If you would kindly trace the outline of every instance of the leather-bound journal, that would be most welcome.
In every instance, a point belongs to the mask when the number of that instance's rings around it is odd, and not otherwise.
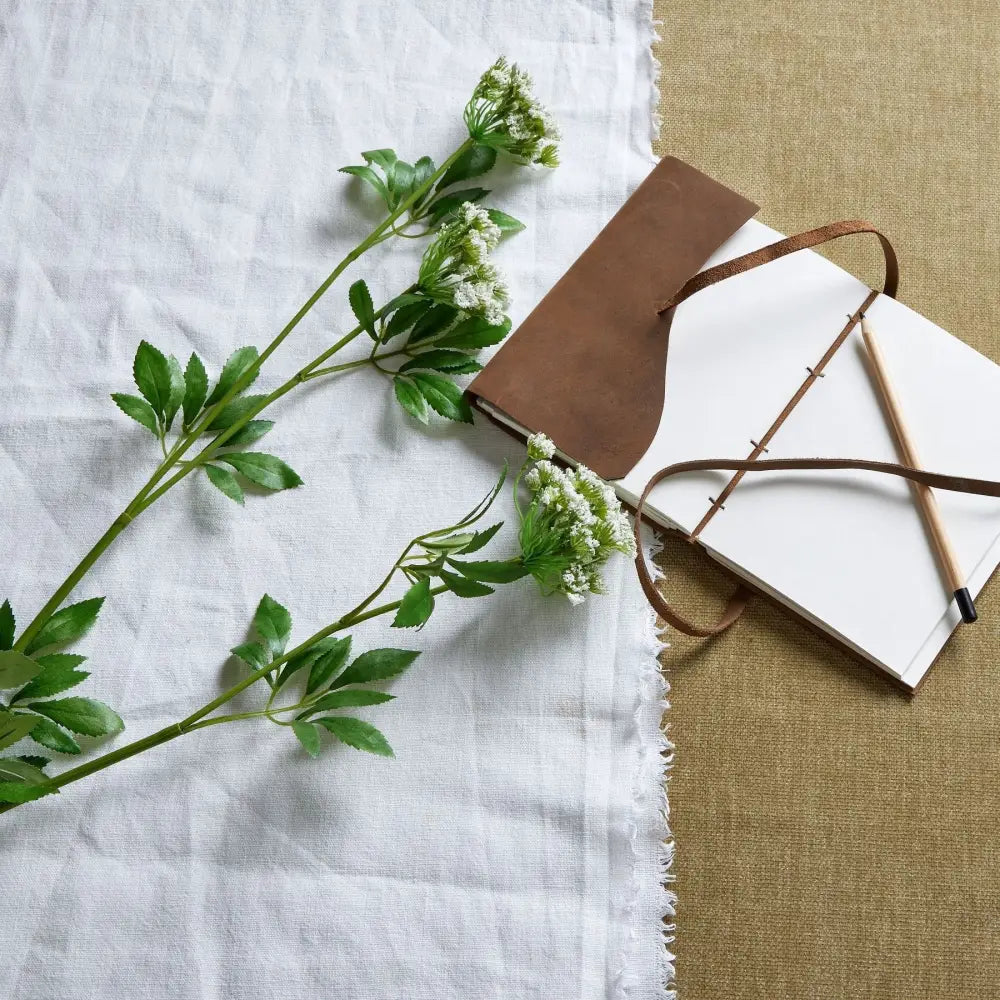
[[[665,158],[469,386],[475,405],[518,436],[541,430],[552,438],[562,459],[587,465],[614,484],[621,499],[663,528],[680,531],[739,580],[740,588],[719,622],[704,627],[686,622],[653,587],[641,554],[638,562],[646,593],[668,621],[693,634],[711,635],[735,621],[749,591],[766,595],[912,692],[961,621],[912,494],[913,481],[933,487],[970,592],[977,595],[1000,561],[1000,367],[895,298],[899,267],[890,242],[869,223],[849,220],[788,238],[753,219],[758,206],[677,159]],[[902,466],[860,342],[858,324],[862,311],[873,321],[924,465],[920,470]],[[811,248],[840,237],[877,240],[884,257],[885,283],[876,291]]]

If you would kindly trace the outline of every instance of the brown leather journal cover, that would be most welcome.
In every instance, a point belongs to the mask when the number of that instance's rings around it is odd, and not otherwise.
[[[560,450],[606,479],[622,478],[637,464],[656,434],[663,408],[668,334],[672,312],[658,317],[657,305],[672,296],[702,267],[708,257],[759,210],[756,205],[678,159],[664,158],[471,384],[468,392],[500,409],[523,427],[548,434]]]

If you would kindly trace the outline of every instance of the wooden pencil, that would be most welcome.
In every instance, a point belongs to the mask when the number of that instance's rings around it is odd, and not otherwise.
[[[931,488],[919,483],[911,483],[944,576],[957,602],[964,623],[976,622],[977,615],[972,598],[967,588],[955,553],[946,531],[936,498]],[[885,360],[870,322],[862,315],[861,330],[874,378],[895,437],[902,462],[915,469],[921,468],[916,449],[904,419],[898,396],[889,377]]]

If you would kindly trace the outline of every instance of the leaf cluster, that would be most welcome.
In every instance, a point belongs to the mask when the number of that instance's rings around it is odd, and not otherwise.
[[[451,163],[433,187],[418,195],[409,207],[409,222],[425,222],[429,231],[435,229],[465,202],[478,202],[490,194],[490,190],[475,186],[452,190],[456,185],[488,173],[496,165],[497,151],[487,145],[473,144]],[[358,177],[377,193],[390,213],[420,191],[437,171],[433,160],[425,155],[412,164],[400,159],[392,148],[384,148],[362,152],[364,164],[341,167],[339,171]],[[525,228],[518,220],[496,209],[487,209],[491,218],[502,231],[512,233]]]
[[[401,674],[420,654],[415,651],[389,648],[369,650],[351,660],[351,636],[325,636],[298,649],[289,658],[284,655],[291,634],[292,620],[289,611],[268,595],[263,595],[253,620],[254,638],[231,651],[255,672],[274,662],[275,669],[263,675],[271,691],[265,715],[277,724],[288,727],[311,756],[318,756],[321,749],[321,735],[324,730],[349,746],[383,756],[393,756],[393,751],[382,733],[370,723],[356,717],[331,713],[344,709],[376,705],[392,700],[393,696],[367,686]],[[298,700],[283,708],[272,708],[279,693],[286,691],[293,678],[299,688]],[[276,714],[296,710],[290,723],[277,719]]]
[[[27,736],[50,751],[74,755],[82,751],[73,734],[97,737],[115,734],[125,728],[121,718],[103,702],[83,697],[53,698],[89,678],[89,672],[79,669],[86,656],[52,650],[75,641],[87,633],[97,620],[105,598],[93,598],[66,607],[55,613],[22,652],[13,649],[16,621],[8,600],[0,608],[0,690],[11,691],[7,705],[0,709],[0,749],[5,749]],[[47,777],[43,769],[49,761],[47,757],[22,756],[15,758],[0,758],[0,802],[19,803],[38,797],[54,790],[46,787]]]

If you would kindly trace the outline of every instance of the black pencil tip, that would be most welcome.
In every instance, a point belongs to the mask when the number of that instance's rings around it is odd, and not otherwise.
[[[977,621],[978,616],[971,596],[967,588],[962,588],[954,592],[954,596],[958,605],[962,618],[963,623],[973,623]]]

